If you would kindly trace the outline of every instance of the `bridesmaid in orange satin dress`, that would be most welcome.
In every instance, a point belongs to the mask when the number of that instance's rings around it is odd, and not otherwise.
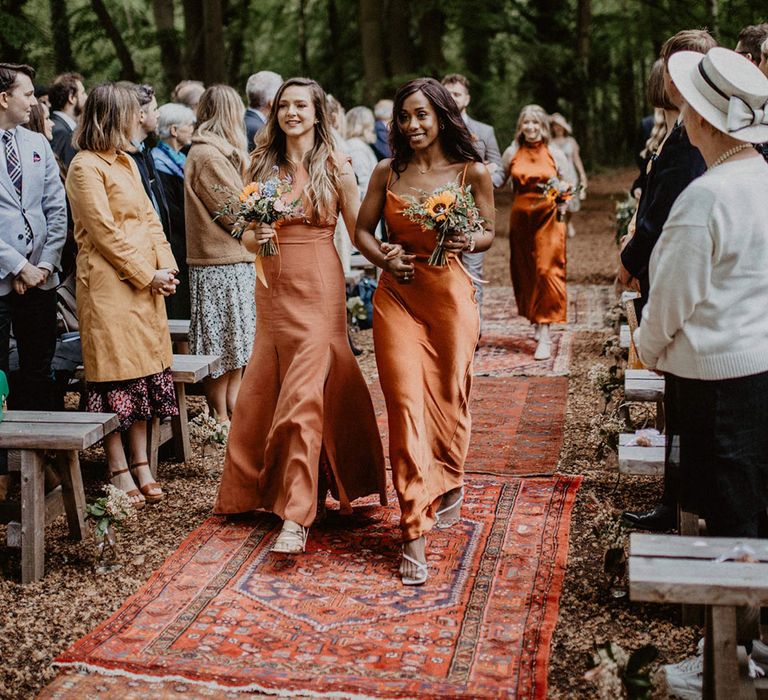
[[[233,416],[221,484],[214,512],[230,514],[262,509],[275,512],[285,523],[271,551],[294,554],[304,551],[309,526],[313,523],[329,489],[340,502],[342,512],[349,512],[353,499],[378,493],[382,504],[386,504],[383,450],[369,391],[348,343],[344,275],[333,241],[336,219],[340,210],[349,231],[354,231],[359,204],[357,185],[349,160],[335,152],[325,109],[325,94],[315,81],[296,78],[286,81],[276,95],[269,119],[252,156],[250,180],[265,181],[274,174],[273,166],[294,178],[294,191],[286,200],[302,199],[304,218],[282,222],[277,236],[279,255],[259,258],[268,286],[256,280],[257,325],[253,353],[247,366]],[[250,245],[256,247],[276,236],[274,227],[257,225],[250,234]]]
[[[459,521],[463,489],[464,464],[468,450],[471,428],[469,409],[473,357],[479,334],[479,317],[473,284],[457,257],[463,250],[485,251],[492,244],[494,212],[491,179],[451,96],[441,84],[429,77],[405,83],[395,95],[392,132],[392,158],[380,162],[373,174],[358,219],[355,244],[368,259],[384,270],[374,297],[374,342],[380,381],[386,401],[390,436],[389,452],[395,486],[400,504],[403,553],[399,572],[404,585],[424,584],[428,575],[425,534],[434,526],[447,528]],[[449,264],[443,268],[426,265],[436,242],[436,234],[403,216],[404,196],[427,192],[451,182],[470,186],[485,223],[471,238],[458,231],[448,238]],[[389,234],[389,243],[379,244],[372,234],[383,213]]]
[[[536,105],[528,105],[521,110],[514,142],[503,154],[503,165],[512,181],[514,196],[510,217],[510,270],[519,314],[536,325],[535,337],[538,342],[534,357],[538,360],[548,359],[551,355],[550,324],[566,322],[566,294],[565,221],[557,221],[557,208],[564,213],[568,205],[554,205],[552,201],[544,198],[540,186],[552,177],[561,178],[567,167],[564,155],[555,147],[549,144],[549,123],[546,112]]]

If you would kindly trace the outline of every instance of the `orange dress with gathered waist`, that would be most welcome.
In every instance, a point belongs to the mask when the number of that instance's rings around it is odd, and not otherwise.
[[[382,445],[370,393],[348,343],[344,273],[333,242],[336,217],[319,226],[290,220],[278,229],[279,255],[261,258],[268,287],[257,281],[256,290],[257,325],[252,355],[246,367],[234,412],[215,512],[227,514],[263,509],[308,527],[315,520],[320,469],[328,467],[332,495],[340,501],[342,511],[348,511],[352,500],[372,494],[379,494],[382,505],[386,503],[385,469]],[[300,194],[306,181],[306,171],[296,175],[294,190]]]
[[[471,421],[469,410],[473,357],[479,334],[479,316],[472,281],[453,255],[445,267],[428,266],[427,261],[436,243],[436,234],[409,220],[401,213],[408,205],[387,187],[384,215],[391,242],[401,244],[406,252],[416,256],[414,276],[409,284],[401,284],[388,272],[383,273],[373,299],[374,311],[373,336],[379,376],[387,407],[389,434],[389,453],[394,483],[401,510],[401,526],[404,542],[416,539],[433,527],[442,494],[463,485],[464,465],[470,441]]]
[[[534,144],[522,144],[512,159],[510,166],[510,176],[513,182],[514,198],[511,210],[509,236],[511,253],[510,268],[518,313],[533,323],[565,323],[567,310],[566,289],[565,223],[556,221],[556,208],[552,201],[544,198],[539,185],[558,175],[556,163],[545,143],[539,142]]]

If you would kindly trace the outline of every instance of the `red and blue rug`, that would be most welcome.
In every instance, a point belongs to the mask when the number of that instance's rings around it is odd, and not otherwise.
[[[85,697],[84,692],[96,683],[124,698],[132,687],[144,697],[164,697],[180,684],[191,694],[236,691],[284,696],[364,698],[545,698],[550,641],[566,562],[570,514],[580,478],[566,477],[515,479],[473,474],[468,478],[462,523],[450,531],[433,531],[428,544],[429,582],[423,587],[402,587],[397,574],[399,554],[398,507],[363,506],[347,519],[332,513],[325,525],[312,529],[305,556],[293,557],[268,552],[280,528],[277,519],[266,515],[238,523],[214,516],[197,528],[155,574],[116,614],[56,660],[58,664],[99,672],[113,678],[68,673],[56,680],[40,697],[59,698]]]

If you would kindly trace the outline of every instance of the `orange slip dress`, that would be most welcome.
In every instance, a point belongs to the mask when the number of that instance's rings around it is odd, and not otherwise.
[[[565,323],[567,310],[566,289],[565,223],[557,221],[556,208],[552,201],[545,198],[538,186],[546,183],[549,178],[558,176],[556,163],[545,143],[522,144],[510,163],[510,176],[513,181],[514,197],[510,215],[509,239],[511,252],[510,261],[511,277],[519,314],[533,323]]]
[[[388,181],[384,214],[390,241],[402,245],[406,253],[416,255],[414,276],[410,284],[401,284],[388,272],[383,273],[373,299],[374,309],[373,336],[380,381],[386,402],[389,428],[389,453],[395,487],[401,510],[401,526],[404,542],[416,539],[431,529],[443,494],[462,485],[471,429],[469,406],[474,351],[479,337],[480,324],[473,283],[454,255],[450,255],[447,267],[434,267],[426,264],[436,243],[436,234],[402,215],[408,203],[390,190]]]
[[[278,229],[279,255],[261,258],[269,287],[256,281],[257,326],[252,356],[246,368],[233,415],[221,483],[214,511],[225,515],[263,509],[308,528],[316,517],[320,468],[327,469],[332,495],[339,501],[343,512],[348,512],[353,499],[377,493],[383,506],[387,502],[383,450],[370,393],[348,342],[344,274],[333,241],[336,217],[320,226],[289,220]],[[306,182],[306,170],[297,174],[293,191],[301,193]]]

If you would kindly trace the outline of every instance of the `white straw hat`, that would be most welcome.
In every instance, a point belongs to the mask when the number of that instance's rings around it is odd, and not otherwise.
[[[705,56],[697,52],[683,51],[673,54],[668,61],[668,67],[671,77],[682,96],[691,107],[715,128],[739,140],[754,143],[768,142],[768,78],[749,60],[733,51],[720,47],[714,47]]]

